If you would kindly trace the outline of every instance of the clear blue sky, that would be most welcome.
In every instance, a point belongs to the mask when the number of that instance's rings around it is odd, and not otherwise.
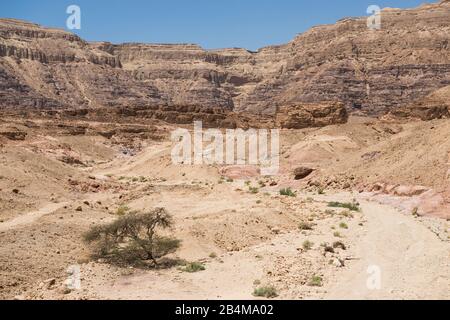
[[[162,43],[196,43],[208,49],[230,47],[241,47],[254,50],[267,45],[285,43],[289,41],[297,34],[305,31],[314,25],[332,23],[345,17],[365,16],[367,7],[373,3],[383,7],[409,8],[417,6],[424,2],[437,2],[432,0],[220,0],[68,0],[0,0],[0,17],[17,18],[31,21],[47,26],[65,28],[67,16],[66,9],[68,5],[75,4],[81,6],[82,20],[81,30],[75,32],[87,41],[109,41],[114,43],[131,42]]]

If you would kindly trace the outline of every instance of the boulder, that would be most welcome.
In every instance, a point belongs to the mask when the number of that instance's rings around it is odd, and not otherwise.
[[[311,173],[315,170],[307,167],[299,167],[294,170],[295,181],[296,180],[300,180],[305,178],[311,174]]]

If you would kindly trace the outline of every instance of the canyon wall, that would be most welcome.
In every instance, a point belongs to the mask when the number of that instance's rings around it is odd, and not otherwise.
[[[405,107],[420,105],[426,109],[431,94],[450,85],[450,1],[444,0],[439,3],[426,5],[410,10],[384,9],[382,13],[382,26],[380,30],[368,30],[365,18],[345,18],[332,25],[318,26],[298,36],[288,44],[263,48],[256,52],[239,49],[205,50],[196,45],[188,44],[177,45],[89,43],[71,33],[13,19],[0,19],[0,109],[89,109],[114,108],[136,110],[142,113],[146,110],[162,112],[168,108],[175,112],[197,108],[228,112],[244,112],[248,114],[274,115],[277,110],[288,114],[291,106],[316,106],[343,105],[349,113],[377,116],[390,112],[406,116]],[[439,112],[425,110],[426,118],[447,116],[444,105]]]

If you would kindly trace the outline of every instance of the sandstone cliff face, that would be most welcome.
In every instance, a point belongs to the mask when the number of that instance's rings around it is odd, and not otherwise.
[[[306,104],[281,108],[273,115],[258,115],[247,112],[235,112],[222,108],[212,108],[178,105],[174,106],[122,107],[115,108],[103,107],[99,108],[55,109],[49,110],[29,109],[20,113],[26,118],[47,118],[71,120],[87,120],[95,122],[118,123],[152,123],[160,121],[173,124],[190,125],[195,121],[202,121],[204,127],[219,128],[241,128],[245,129],[254,128],[277,128],[294,129],[312,127],[321,127],[336,124],[346,123],[348,119],[348,114],[342,103],[323,103],[321,104]],[[15,116],[16,112],[10,110],[2,112],[6,116]]]
[[[301,105],[291,106],[286,106],[279,109],[276,114],[275,121],[277,127],[292,129],[301,129],[311,127],[320,127],[332,124],[341,124],[346,123],[348,119],[348,115],[344,106],[342,103],[329,103],[315,104],[305,103]]]
[[[403,10],[387,9],[382,12],[382,30],[368,30],[365,19],[345,19],[334,25],[316,27],[296,38],[286,49],[291,53],[285,68],[279,77],[258,85],[252,95],[252,101],[261,101],[255,105],[259,108],[270,108],[272,104],[265,102],[276,88],[280,88],[275,95],[280,104],[303,102],[315,102],[323,100],[340,101],[344,102],[349,110],[356,111],[360,110],[367,114],[379,114],[406,104],[448,84],[450,80],[450,2],[444,2],[439,5],[431,5],[412,10]]]
[[[75,35],[63,31],[52,29],[46,29],[34,24],[3,18],[0,22],[0,87],[2,94],[0,100],[0,106],[4,108],[74,108],[108,106],[127,106],[163,103],[164,99],[153,86],[132,79],[126,71],[122,69],[118,58],[101,49],[97,44],[89,44]]]
[[[75,35],[64,31],[44,28],[34,24],[8,19],[0,19],[0,108],[119,108],[129,108],[131,112],[150,113],[152,117],[185,120],[190,118],[189,112],[163,110],[163,105],[174,110],[186,108],[219,109],[230,111],[272,115],[289,106],[328,106],[324,101],[340,102],[349,112],[373,115],[379,115],[415,104],[440,88],[450,85],[450,1],[446,1],[409,10],[383,9],[381,30],[368,30],[365,17],[344,19],[335,24],[316,27],[301,35],[288,44],[268,47],[252,52],[243,49],[205,50],[193,44],[166,45],[87,43]],[[280,120],[288,126],[298,126],[286,120]],[[427,118],[442,111],[433,111]]]
[[[401,107],[392,111],[391,110],[391,114],[398,117],[406,117],[419,119],[424,120],[440,119],[445,118],[450,118],[450,86],[447,86],[436,91],[425,97],[418,100],[407,106]]]

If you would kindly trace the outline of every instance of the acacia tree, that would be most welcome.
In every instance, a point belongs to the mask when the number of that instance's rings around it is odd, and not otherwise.
[[[96,243],[96,256],[106,258],[111,262],[133,264],[149,263],[154,267],[158,266],[158,260],[168,254],[176,251],[180,245],[180,240],[165,236],[161,236],[157,233],[158,229],[165,229],[170,228],[173,224],[172,216],[163,208],[159,208],[147,213],[131,212],[124,216],[109,224],[94,227],[84,235],[84,240],[88,243]]]

